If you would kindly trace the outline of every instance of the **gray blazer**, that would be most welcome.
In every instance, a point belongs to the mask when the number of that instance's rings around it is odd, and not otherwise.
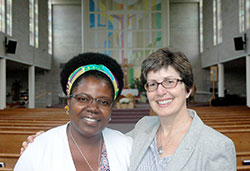
[[[189,129],[169,162],[166,167],[166,171],[236,171],[236,154],[234,144],[231,139],[204,124],[196,113],[195,111],[189,109],[188,111],[190,115],[193,119],[192,123]],[[157,116],[146,116],[140,120],[132,131],[127,134],[132,137],[134,141],[131,153],[129,171],[136,171],[148,148],[152,142],[160,125],[159,120]]]

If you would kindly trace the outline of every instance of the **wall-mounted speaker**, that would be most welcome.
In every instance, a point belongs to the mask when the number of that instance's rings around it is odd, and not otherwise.
[[[235,49],[236,51],[240,50],[244,50],[246,47],[246,34],[244,35],[245,39],[244,41],[243,38],[244,37],[235,37],[234,39],[234,43]]]
[[[17,45],[17,41],[13,40],[7,40],[7,37],[5,37],[5,43],[6,53],[8,53],[15,54]]]

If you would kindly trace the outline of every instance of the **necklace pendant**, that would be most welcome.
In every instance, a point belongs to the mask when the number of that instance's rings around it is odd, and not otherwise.
[[[158,149],[158,152],[160,155],[163,154],[164,151],[161,145]]]

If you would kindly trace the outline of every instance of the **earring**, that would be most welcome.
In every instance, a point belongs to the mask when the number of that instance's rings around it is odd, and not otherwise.
[[[64,108],[67,115],[69,115],[69,108],[67,104]]]
[[[110,116],[109,121],[110,122],[112,120]]]

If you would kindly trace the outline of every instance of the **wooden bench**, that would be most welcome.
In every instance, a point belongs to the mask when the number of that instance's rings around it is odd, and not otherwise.
[[[4,163],[4,167],[2,169],[0,166],[0,171],[5,170],[13,170],[14,167],[20,155],[18,154],[4,153],[0,153],[0,162]]]
[[[231,139],[232,139],[235,145],[236,151],[239,152],[250,152],[250,132],[249,128],[248,130],[243,129],[240,129],[236,130],[221,130],[221,134],[222,133]]]
[[[27,132],[21,131],[0,131],[0,140],[1,138],[0,145],[0,162],[3,162],[5,166],[5,168],[0,168],[0,171],[14,170],[13,169],[14,167],[17,160],[18,160],[21,146],[22,142],[27,139],[27,135],[28,136],[35,133],[34,131],[25,131]]]
[[[21,109],[14,109],[12,110],[8,110],[0,111],[0,147],[4,147],[0,149],[0,161],[4,161],[8,167],[7,169],[11,169],[14,167],[13,163],[15,163],[19,155],[19,151],[22,143],[28,136],[33,134],[40,130],[46,130],[59,125],[66,123],[69,119],[62,109],[61,110],[47,109],[43,110],[39,109],[32,110],[32,109],[27,110]],[[205,123],[210,126],[232,139],[235,144],[236,149],[237,153],[237,170],[243,171],[250,170],[250,166],[246,166],[242,165],[242,159],[250,159],[250,109],[237,107],[222,108],[212,107],[214,108],[207,107],[195,109]],[[120,115],[112,115],[112,121],[115,117],[114,121],[118,123],[118,120],[124,120],[124,123],[129,122],[134,119],[135,119],[139,116],[134,117],[135,113],[126,114],[126,110],[120,110]],[[143,117],[146,114],[144,114],[138,117]]]
[[[13,169],[11,168],[0,168],[0,171],[13,171]]]
[[[36,133],[36,129],[35,131],[4,131],[0,130],[0,140],[1,138],[0,145],[0,153],[10,153],[19,154],[22,142],[26,140],[28,136]]]
[[[250,160],[250,152],[237,152],[237,170],[240,171],[247,171],[247,170],[249,171],[250,169],[250,165],[243,165],[242,162],[244,160]]]
[[[35,133],[35,131],[15,131],[11,130],[13,131],[0,131],[0,138],[2,141],[0,143],[1,148],[0,153],[2,157],[0,159],[5,162],[7,166],[13,165],[17,159],[18,158],[18,154],[20,150],[21,144],[27,137],[28,136]],[[247,139],[250,135],[250,131],[238,130],[237,131],[233,130],[223,130],[222,133],[229,137],[234,141],[237,153],[237,167],[239,167],[239,169],[246,168],[250,169],[250,166],[245,166],[242,164],[242,160],[245,159],[250,159],[250,150],[249,152],[250,143]],[[4,157],[3,154],[10,154]]]

